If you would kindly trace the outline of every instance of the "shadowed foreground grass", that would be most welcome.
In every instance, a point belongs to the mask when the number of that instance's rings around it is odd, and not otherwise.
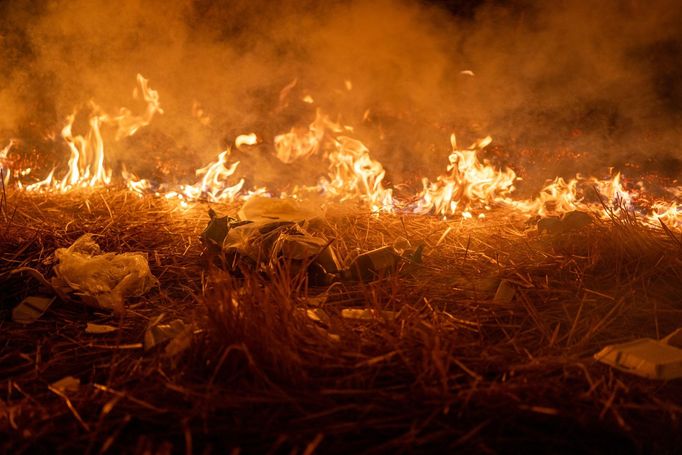
[[[446,222],[426,217],[383,215],[377,218],[331,206],[325,221],[310,228],[330,238],[346,264],[358,253],[405,238],[425,245],[423,264],[403,263],[401,272],[367,284],[339,283],[329,288],[312,288],[303,276],[290,273],[286,264],[271,273],[232,277],[215,266],[197,238],[208,220],[205,204],[184,211],[165,200],[138,199],[119,191],[98,191],[68,197],[8,193],[6,219],[0,216],[0,391],[0,450],[15,453],[43,450],[146,453],[189,452],[424,452],[446,449],[475,452],[541,451],[550,452],[675,452],[680,441],[681,381],[655,382],[624,374],[592,361],[592,355],[606,344],[642,337],[662,337],[682,323],[682,250],[678,241],[665,232],[639,226],[636,220],[615,218],[571,234],[539,237],[524,221],[508,213],[493,214],[484,222]],[[31,267],[50,277],[55,248],[67,246],[85,232],[93,233],[104,251],[144,251],[161,285],[144,297],[129,301],[124,316],[57,301],[40,320],[26,327],[11,321],[11,308],[25,296],[46,293],[28,273],[10,273],[20,267]],[[141,346],[147,324],[161,315],[164,322],[179,318],[189,324],[187,349],[174,355],[162,347],[145,352]],[[69,374],[81,380],[79,390],[60,394],[47,386]],[[501,279],[510,280],[517,291],[511,303],[492,300]],[[89,322],[118,326],[119,330],[102,336],[84,333]],[[343,318],[342,309],[371,308],[364,320]],[[213,206],[224,214],[235,208]]]

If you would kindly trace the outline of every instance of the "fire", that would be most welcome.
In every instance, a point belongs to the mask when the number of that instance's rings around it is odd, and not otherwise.
[[[118,116],[112,117],[105,117],[106,121],[117,125],[117,132],[115,137],[117,141],[135,134],[139,128],[149,125],[151,121],[156,113],[163,114],[163,110],[160,106],[159,95],[157,91],[150,88],[148,84],[148,80],[141,75],[137,73],[137,85],[133,91],[133,98],[138,99],[141,92],[144,101],[147,102],[145,112],[139,116],[134,116],[128,108],[121,108]]]
[[[675,202],[658,201],[652,204],[652,213],[647,217],[649,223],[655,225],[662,222],[669,227],[676,228],[682,228],[682,205]]]
[[[427,177],[422,180],[423,188],[414,211],[418,213],[433,213],[443,216],[449,216],[454,215],[462,203],[461,212],[467,219],[472,217],[468,211],[474,203],[487,208],[497,202],[503,202],[506,196],[514,190],[513,184],[517,178],[515,172],[510,169],[498,170],[486,162],[481,162],[478,158],[477,154],[492,142],[492,138],[487,137],[471,145],[468,149],[458,150],[456,136],[452,133],[451,138],[452,151],[449,157],[449,163],[447,167],[447,174],[439,177],[435,182],[430,182]]]
[[[419,214],[433,214],[444,218],[458,216],[463,220],[486,218],[484,212],[496,206],[510,207],[527,216],[558,214],[575,210],[587,210],[603,219],[622,210],[634,213],[646,222],[656,226],[661,222],[670,227],[682,228],[682,205],[677,201],[682,194],[682,187],[669,189],[675,201],[649,200],[641,183],[630,185],[619,172],[606,179],[586,178],[579,175],[569,179],[558,177],[551,181],[532,199],[513,198],[515,182],[520,179],[513,169],[496,167],[478,156],[493,140],[488,136],[463,149],[459,148],[454,133],[450,139],[451,147],[446,172],[435,180],[422,179],[422,189],[406,202],[395,200],[392,189],[385,184],[386,171],[382,163],[372,157],[368,148],[362,141],[347,134],[353,134],[353,128],[333,121],[318,109],[314,120],[306,127],[294,127],[288,132],[276,136],[272,144],[275,157],[287,165],[315,156],[328,160],[327,175],[319,180],[316,187],[297,184],[292,196],[301,197],[303,191],[318,191],[338,201],[359,200],[364,202],[373,213],[402,210]],[[147,106],[139,116],[122,107],[117,115],[107,115],[91,101],[87,133],[83,135],[73,133],[76,112],[68,116],[60,134],[70,153],[65,174],[53,169],[44,179],[30,184],[23,184],[21,179],[30,173],[31,169],[15,170],[15,185],[27,191],[65,191],[111,185],[113,172],[107,166],[106,148],[102,132],[104,128],[115,128],[115,141],[130,136],[151,122],[155,115],[162,113],[158,92],[150,88],[147,79],[138,74],[133,97],[143,99]],[[123,181],[129,190],[139,195],[150,194],[178,201],[182,207],[193,201],[221,202],[247,199],[255,195],[276,197],[269,188],[244,188],[245,179],[238,175],[239,161],[230,162],[230,147],[218,154],[217,159],[196,171],[197,183],[172,186],[163,183],[155,184],[122,168]],[[5,186],[9,184],[12,171],[9,166],[8,153],[15,144],[13,140],[0,152],[0,180]],[[236,136],[234,147],[241,150],[262,143],[262,139],[253,132]],[[192,115],[203,120],[209,118],[195,102],[192,108]],[[348,80],[345,88],[352,91],[352,85]]]
[[[238,149],[245,145],[256,145],[258,142],[258,136],[254,133],[247,134],[243,134],[238,136],[235,140],[235,145]]]
[[[233,200],[242,188],[244,184],[244,178],[231,185],[227,184],[228,178],[234,174],[239,164],[239,160],[227,166],[227,159],[230,153],[229,149],[219,153],[217,161],[211,163],[205,167],[197,170],[196,175],[203,175],[201,182],[192,186],[183,186],[183,193],[186,197],[192,200],[201,199],[206,199],[213,201]]]
[[[68,165],[68,172],[61,181],[56,184],[57,190],[64,191],[79,187],[92,187],[102,185],[108,185],[111,181],[111,171],[104,168],[104,144],[100,129],[103,121],[107,120],[107,116],[94,113],[89,120],[90,129],[86,137],[79,135],[73,137],[72,130],[75,114],[70,115],[67,119],[67,125],[63,128],[61,135],[69,147],[71,154]],[[99,110],[97,106],[93,105],[95,112]]]
[[[336,149],[329,154],[330,168],[329,179],[321,179],[320,186],[323,191],[329,195],[340,196],[342,201],[358,196],[368,202],[372,211],[393,211],[393,201],[392,190],[384,188],[382,182],[385,176],[385,171],[381,163],[371,158],[367,147],[361,141],[345,136],[340,136],[334,140]]]
[[[242,189],[244,182],[243,177],[236,182],[229,183],[230,177],[234,175],[239,165],[239,161],[228,164],[230,150],[228,149],[219,153],[217,160],[202,168],[196,170],[196,176],[203,176],[200,181],[192,185],[182,185],[174,189],[160,187],[156,192],[149,180],[141,179],[124,169],[123,176],[129,189],[141,196],[151,192],[157,196],[163,195],[166,199],[176,199],[185,204],[192,201],[206,200],[212,202],[231,201],[235,199]]]
[[[535,199],[531,200],[511,201],[511,205],[527,213],[531,214],[544,216],[550,213],[561,213],[576,210],[582,199],[578,194],[578,179],[570,179],[567,181],[561,177],[557,177],[550,183],[543,188]]]
[[[274,140],[275,153],[278,159],[285,163],[292,163],[297,160],[307,158],[318,153],[327,128],[334,132],[338,132],[342,130],[340,126],[332,121],[318,110],[314,121],[310,124],[308,128],[292,128],[289,132],[282,134],[276,136]]]
[[[112,171],[106,167],[104,143],[101,130],[104,125],[116,126],[116,140],[135,134],[140,128],[149,124],[156,113],[163,113],[159,103],[159,96],[157,92],[149,87],[147,79],[138,74],[137,79],[138,86],[133,90],[133,97],[138,98],[140,93],[147,104],[145,112],[138,116],[134,115],[127,108],[121,108],[118,115],[112,116],[104,113],[94,102],[90,102],[91,112],[89,119],[89,132],[85,135],[74,135],[72,131],[76,113],[69,115],[61,132],[61,136],[69,148],[70,154],[66,174],[59,180],[54,179],[55,170],[51,171],[46,179],[26,186],[26,191],[49,190],[55,190],[63,192],[78,188],[88,188],[107,185],[111,183]]]

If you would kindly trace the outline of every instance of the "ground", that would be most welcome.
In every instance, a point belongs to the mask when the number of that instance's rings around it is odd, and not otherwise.
[[[676,453],[681,437],[682,387],[679,380],[665,382],[637,378],[594,361],[593,355],[607,344],[643,337],[660,338],[681,325],[682,249],[678,234],[640,225],[637,219],[615,216],[569,234],[539,235],[524,216],[496,209],[485,221],[440,220],[433,217],[408,215],[370,215],[355,203],[331,204],[317,230],[330,238],[345,264],[360,252],[392,243],[401,237],[425,245],[423,263],[404,263],[400,271],[373,282],[316,287],[286,271],[232,277],[215,265],[198,238],[208,221],[206,202],[184,209],[174,202],[152,197],[139,198],[120,190],[101,190],[65,195],[9,192],[0,217],[0,452],[64,451],[148,453],[182,452],[291,452],[295,453],[418,452],[453,449],[465,452]],[[57,300],[41,318],[29,326],[12,322],[11,311],[25,296],[50,294],[31,272],[15,272],[28,266],[51,278],[55,248],[68,246],[85,232],[91,232],[105,252],[145,251],[160,285],[142,297],[129,299],[122,314],[90,308],[72,301]],[[189,328],[187,349],[173,354],[163,345],[146,351],[141,345],[148,325],[160,317],[163,323],[182,318]],[[500,279],[510,280],[516,292],[511,302],[493,300]],[[342,318],[341,309],[366,307],[376,310],[368,321]],[[68,375],[80,380],[79,388],[64,392],[50,385]],[[86,323],[109,324],[120,329],[109,334],[86,334]],[[212,204],[218,214],[236,213],[236,205]],[[311,321],[304,309],[322,309],[322,322]]]

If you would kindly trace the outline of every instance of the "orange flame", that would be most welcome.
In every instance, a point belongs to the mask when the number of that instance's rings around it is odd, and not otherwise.
[[[679,202],[682,187],[669,189],[676,198],[674,202],[661,200],[648,201],[641,183],[631,185],[618,173],[607,179],[584,178],[579,175],[567,180],[557,177],[543,188],[534,199],[520,200],[511,198],[518,177],[511,168],[499,169],[477,155],[493,141],[489,136],[464,149],[458,149],[456,138],[453,133],[446,172],[434,181],[422,178],[423,187],[409,207],[413,212],[422,214],[431,213],[444,217],[459,215],[464,219],[485,218],[484,212],[474,215],[474,211],[488,210],[495,205],[508,205],[525,214],[542,215],[587,209],[602,217],[623,209],[641,214],[646,222],[656,224],[660,221],[671,227],[682,228],[682,206]],[[339,133],[352,134],[353,128],[332,121],[318,109],[314,121],[306,128],[295,127],[274,139],[275,157],[288,164],[319,154],[329,159],[328,175],[320,180],[316,187],[299,187],[299,191],[315,189],[341,201],[356,199],[366,202],[372,212],[397,210],[392,189],[385,186],[386,171],[381,163],[371,157],[369,150],[360,140]],[[24,186],[20,179],[31,170],[14,171],[16,185],[28,191],[54,190],[63,192],[78,188],[87,188],[111,184],[112,172],[107,167],[102,129],[107,126],[115,128],[115,140],[135,134],[140,128],[149,124],[157,113],[162,113],[157,92],[149,87],[147,79],[138,74],[133,98],[142,97],[146,104],[144,112],[138,115],[123,107],[116,116],[108,115],[92,102],[89,129],[85,135],[74,135],[73,129],[76,113],[69,115],[60,134],[70,151],[66,173],[56,180],[54,168],[43,180]],[[123,169],[122,176],[128,188],[139,195],[150,193],[179,201],[182,206],[197,200],[220,201],[245,200],[255,195],[270,195],[267,188],[256,188],[243,191],[245,180],[236,175],[239,162],[229,163],[230,148],[218,154],[217,159],[195,172],[202,179],[194,184],[170,188],[162,184],[158,186]],[[11,174],[6,156],[15,142],[11,141],[0,153],[0,180],[7,185]],[[234,144],[237,149],[260,143],[256,132],[237,136]],[[595,189],[600,198],[599,202],[582,197],[586,187]],[[196,102],[192,114],[208,124],[209,118]],[[297,82],[293,81],[282,92],[282,101]],[[352,90],[351,82],[346,80],[346,90]]]
[[[447,168],[448,174],[439,177],[435,182],[431,182],[426,178],[422,179],[423,189],[419,196],[415,212],[420,213],[427,213],[432,212],[438,215],[447,216],[454,215],[459,207],[463,202],[462,214],[467,218],[472,217],[468,210],[472,204],[477,203],[485,208],[498,201],[505,201],[504,197],[514,190],[513,184],[517,177],[513,170],[509,169],[500,170],[496,169],[487,162],[481,162],[476,154],[492,142],[491,138],[487,137],[473,144],[467,150],[458,150],[456,136],[452,133],[451,138],[452,150]]]
[[[561,213],[571,211],[576,209],[581,200],[579,196],[577,187],[578,183],[578,179],[571,179],[566,181],[561,177],[557,177],[549,184],[542,189],[537,197],[532,200],[510,201],[511,205],[527,213],[544,216],[552,212],[556,212]]]
[[[86,136],[74,135],[72,130],[75,117],[75,113],[68,116],[66,124],[62,130],[61,135],[70,150],[67,172],[60,181],[54,181],[54,170],[42,181],[26,186],[27,191],[53,189],[63,192],[77,188],[85,188],[111,184],[111,170],[105,167],[105,152],[101,129],[104,124],[112,125],[117,127],[116,140],[133,135],[140,128],[149,124],[156,113],[162,113],[159,103],[159,96],[157,92],[149,87],[147,79],[137,74],[137,86],[132,93],[135,99],[141,93],[147,104],[145,112],[139,116],[133,115],[129,109],[121,108],[118,116],[110,116],[101,112],[99,107],[95,103],[91,102],[92,113],[89,119],[89,130]]]
[[[277,135],[274,140],[275,152],[278,159],[285,163],[291,163],[297,160],[309,157],[316,154],[320,150],[321,143],[327,129],[336,132],[341,131],[341,127],[332,121],[318,109],[315,120],[309,126],[307,130],[304,128],[293,128],[287,133]]]
[[[329,180],[325,179],[321,180],[320,186],[327,194],[340,196],[342,201],[358,196],[369,203],[372,212],[376,212],[381,210],[389,212],[393,210],[393,203],[392,190],[384,188],[382,182],[385,176],[385,171],[380,162],[372,159],[366,146],[358,140],[344,136],[339,136],[335,141],[336,150],[329,153],[330,167]]]

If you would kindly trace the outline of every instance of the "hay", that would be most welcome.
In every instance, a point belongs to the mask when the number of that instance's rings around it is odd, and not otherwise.
[[[682,404],[679,381],[659,383],[614,372],[590,357],[605,344],[644,336],[661,337],[678,326],[682,312],[681,247],[672,234],[638,225],[635,219],[614,218],[572,234],[541,237],[525,231],[524,219],[511,213],[493,212],[485,222],[443,221],[428,217],[388,215],[372,216],[340,206],[329,207],[326,225],[319,226],[347,263],[359,252],[389,244],[401,237],[425,243],[423,264],[404,263],[402,272],[368,284],[337,284],[328,289],[311,287],[303,275],[296,275],[285,266],[267,276],[253,274],[237,279],[213,266],[197,238],[208,220],[206,203],[185,210],[165,199],[138,198],[124,191],[103,190],[65,195],[33,195],[9,191],[4,207],[7,219],[0,223],[0,287],[3,291],[0,337],[0,451],[9,452],[52,450],[155,452],[219,450],[323,452],[383,452],[455,449],[470,451],[674,451],[679,443],[679,421]],[[25,266],[50,275],[54,249],[67,246],[85,232],[93,233],[105,252],[145,251],[161,288],[128,302],[123,316],[57,301],[39,321],[25,327],[10,321],[11,308],[25,296],[40,293],[39,283],[27,275],[10,273]],[[146,353],[140,348],[146,326],[163,313],[165,322],[178,318],[195,328],[189,350],[170,358],[159,348]],[[69,375],[81,380],[79,391],[58,396],[48,385]],[[493,300],[500,279],[509,280],[516,288],[513,302],[502,304]],[[341,317],[343,308],[372,308],[375,319],[355,320]],[[86,334],[86,323],[108,324],[121,329],[108,334]],[[310,319],[305,309],[318,309],[320,322]],[[213,206],[220,213],[236,213],[236,207]]]

